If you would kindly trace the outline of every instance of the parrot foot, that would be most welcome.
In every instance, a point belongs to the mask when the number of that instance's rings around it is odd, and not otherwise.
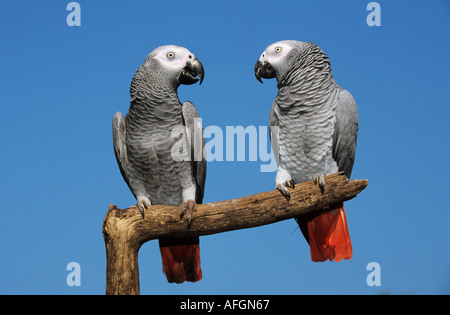
[[[324,177],[325,177],[324,173],[316,173],[314,176],[313,180],[315,184],[318,184],[321,192],[322,194],[324,193],[325,181]]]
[[[144,218],[144,210],[149,208],[150,206],[150,205],[147,201],[143,200],[139,200],[136,205],[136,206],[139,210],[143,218]]]
[[[195,211],[196,205],[196,203],[191,199],[184,201],[181,206],[180,220],[187,212],[187,214],[188,225],[189,227],[193,219],[193,215]]]
[[[295,184],[293,180],[289,180],[282,183],[276,185],[276,189],[280,191],[282,194],[287,200],[288,201],[290,201],[290,194],[286,187],[295,188]]]

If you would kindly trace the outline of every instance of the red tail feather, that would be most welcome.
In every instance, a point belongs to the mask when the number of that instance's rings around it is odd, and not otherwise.
[[[202,276],[202,273],[200,265],[200,257],[199,240],[198,236],[193,238],[181,239],[160,239],[159,243],[163,267],[163,271],[166,276],[169,283],[181,283],[185,281],[195,282],[201,280]]]
[[[344,208],[343,204],[340,204],[339,206],[331,210],[316,217],[312,220],[308,222],[308,230],[311,255],[311,259],[316,262],[329,260],[338,262],[342,259],[351,259],[352,255],[352,247],[349,235]]]

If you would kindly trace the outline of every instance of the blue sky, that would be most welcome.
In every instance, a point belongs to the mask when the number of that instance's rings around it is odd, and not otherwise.
[[[449,221],[449,107],[450,4],[446,1],[378,1],[381,7],[381,27],[369,27],[366,23],[368,1],[136,1],[78,1],[81,7],[81,27],[69,27],[66,23],[68,1],[29,1],[2,1],[0,8],[0,97],[1,103],[0,136],[0,294],[104,294],[106,262],[101,227],[109,203],[124,209],[135,202],[120,174],[113,153],[111,123],[115,111],[128,112],[130,80],[148,53],[158,46],[168,44],[186,46],[204,64],[206,75],[202,86],[183,86],[178,90],[181,101],[189,99],[196,105],[205,126],[266,126],[271,104],[276,94],[276,82],[266,80],[263,86],[254,78],[254,64],[266,46],[278,40],[291,39],[316,42],[329,55],[336,81],[353,94],[359,109],[360,127],[356,157],[352,178],[369,179],[369,187],[355,199],[346,203],[347,218],[354,251],[353,260],[336,263],[314,263],[310,261],[309,248],[293,220],[255,228],[201,237],[201,257],[204,278],[199,283],[167,284],[162,271],[157,241],[146,242],[139,254],[141,294],[421,294],[450,293],[450,246],[447,225]],[[225,200],[273,189],[275,173],[260,173],[261,161],[209,162],[204,203]],[[66,285],[67,263],[75,261],[81,265],[81,287],[70,287]],[[381,287],[368,287],[366,265],[377,261],[381,268]]]

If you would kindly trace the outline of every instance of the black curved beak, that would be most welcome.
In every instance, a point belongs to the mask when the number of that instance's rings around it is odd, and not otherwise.
[[[275,72],[272,66],[267,62],[260,59],[256,62],[254,71],[256,79],[262,83],[264,82],[260,79],[263,78],[268,79],[273,78],[276,76]]]
[[[188,61],[185,66],[182,70],[178,78],[178,83],[186,85],[190,85],[200,81],[200,85],[201,84],[204,78],[204,70],[203,66],[200,61],[196,58],[193,62]]]

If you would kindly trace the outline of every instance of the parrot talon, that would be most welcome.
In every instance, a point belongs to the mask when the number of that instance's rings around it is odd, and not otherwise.
[[[182,203],[181,208],[180,218],[181,220],[186,213],[187,213],[188,226],[190,226],[191,223],[193,219],[193,215],[196,209],[196,204],[193,200],[189,199]]]
[[[314,184],[318,184],[320,189],[321,193],[324,193],[325,181],[324,177],[325,177],[323,173],[316,173],[313,178]]]
[[[147,210],[150,206],[151,205],[144,200],[141,200],[137,202],[136,206],[139,210],[142,216],[143,219],[144,217],[144,212],[146,208]]]
[[[287,201],[290,201],[290,194],[286,187],[285,186],[291,187],[293,186],[289,186],[288,182],[283,183],[285,184],[278,184],[276,185],[276,189],[280,191],[282,195],[286,198]]]
[[[295,188],[295,182],[292,180],[288,180],[290,181],[286,181],[284,184],[286,187]]]

